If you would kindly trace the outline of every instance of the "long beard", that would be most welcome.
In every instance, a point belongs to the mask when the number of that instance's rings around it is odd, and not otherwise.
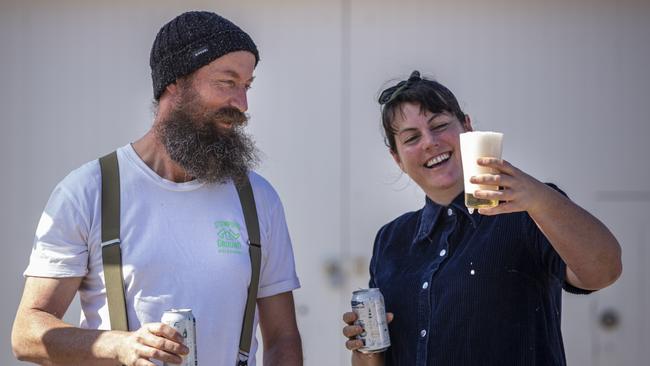
[[[159,123],[156,133],[173,161],[182,167],[186,172],[197,180],[209,183],[224,183],[231,179],[238,183],[245,179],[248,171],[256,167],[259,161],[258,152],[251,137],[243,132],[243,128],[247,121],[246,115],[235,108],[226,108],[213,112],[202,112],[196,110],[194,102],[178,107],[171,113],[167,119]],[[218,127],[223,123],[231,125],[230,129]]]

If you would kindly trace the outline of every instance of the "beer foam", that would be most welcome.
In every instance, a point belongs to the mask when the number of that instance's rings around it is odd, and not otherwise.
[[[460,134],[460,141],[461,157],[463,168],[464,182],[465,192],[472,194],[478,189],[490,189],[494,190],[495,186],[487,186],[474,184],[469,181],[472,176],[482,174],[497,173],[492,169],[480,166],[475,161],[481,157],[493,157],[501,159],[502,153],[502,144],[503,134],[498,132],[488,131],[470,131]]]

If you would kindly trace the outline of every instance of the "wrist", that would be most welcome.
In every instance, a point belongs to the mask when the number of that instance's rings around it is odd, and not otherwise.
[[[123,340],[130,333],[119,331],[109,331],[105,330],[101,332],[92,346],[92,352],[93,356],[99,359],[107,359],[119,361],[120,355],[121,344]]]
[[[563,196],[553,189],[544,183],[539,181],[535,180],[535,188],[533,191],[532,198],[530,206],[526,210],[531,217],[534,217],[544,212],[547,212],[549,207],[557,204],[557,198],[563,198]]]
[[[382,358],[384,352],[366,353],[361,352],[357,350],[353,350],[352,353],[354,358],[356,358],[362,360],[373,360]]]

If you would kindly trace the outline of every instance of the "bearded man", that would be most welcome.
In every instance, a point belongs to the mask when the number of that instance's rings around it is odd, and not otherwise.
[[[258,321],[264,339],[264,365],[302,365],[301,343],[296,323],[292,291],[299,287],[290,240],[280,199],[270,184],[252,170],[259,159],[253,142],[243,131],[247,118],[247,95],[259,57],[257,47],[248,34],[227,19],[211,12],[188,12],[178,16],[159,29],[150,56],[156,112],[152,128],[139,140],[116,150],[119,165],[121,266],[128,330],[111,330],[105,273],[102,263],[102,204],[102,171],[97,160],[87,163],[70,174],[56,186],[41,217],[28,267],[23,297],[17,313],[12,334],[12,347],[18,359],[46,365],[154,365],[162,362],[180,363],[189,350],[181,335],[171,327],[160,322],[163,312],[173,308],[191,308],[196,320],[197,357],[203,365],[235,365],[241,361],[239,345],[248,289],[252,276],[247,227],[236,185],[244,181],[251,182],[261,237],[261,266],[257,296],[258,317],[254,317],[253,334]],[[78,291],[82,308],[80,327],[65,324],[61,318]],[[253,336],[248,365],[255,365],[256,340]]]

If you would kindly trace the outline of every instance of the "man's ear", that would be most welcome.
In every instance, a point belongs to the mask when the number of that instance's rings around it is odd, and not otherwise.
[[[176,81],[167,85],[161,94],[159,98],[159,102],[163,102],[161,101],[166,100],[174,101],[178,100],[180,89]]]
[[[177,83],[174,82],[167,85],[161,94],[158,100],[158,109],[156,115],[159,116],[166,116],[173,107],[178,104],[181,96],[181,90]]]
[[[172,82],[165,87],[165,92],[167,92],[170,96],[175,97],[179,91],[179,86],[178,88],[177,82]]]

